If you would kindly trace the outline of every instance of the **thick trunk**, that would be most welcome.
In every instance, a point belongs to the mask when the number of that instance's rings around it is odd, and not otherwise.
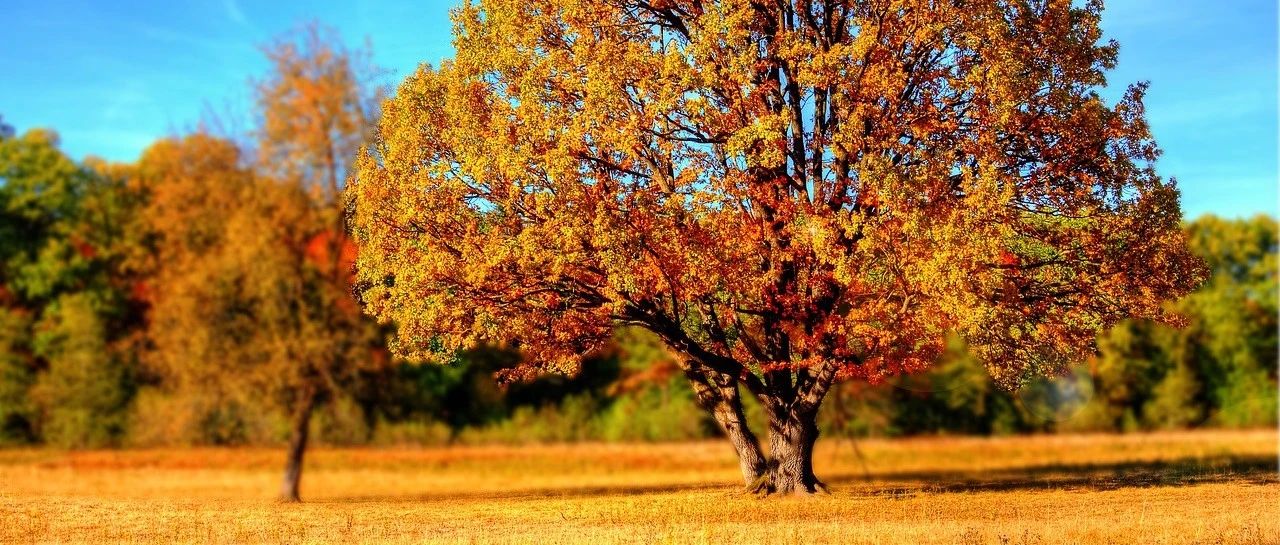
[[[310,421],[315,403],[315,396],[309,395],[301,401],[293,416],[293,427],[288,446],[284,476],[281,488],[280,499],[285,502],[300,502],[299,489],[304,455],[308,440]]]
[[[835,365],[826,365],[798,376],[795,380],[774,381],[775,387],[760,383],[754,390],[764,404],[770,416],[769,429],[770,450],[767,458],[763,455],[759,442],[747,425],[738,388],[740,380],[732,375],[718,371],[691,358],[684,362],[683,370],[691,383],[699,403],[712,414],[729,439],[739,458],[741,471],[748,490],[760,494],[809,494],[828,491],[826,486],[815,476],[812,463],[814,447],[819,434],[816,422],[818,409],[835,377]]]
[[[804,495],[827,491],[826,487],[814,474],[812,461],[814,445],[819,436],[814,413],[793,413],[772,418],[769,424],[770,457],[767,469],[750,487],[751,491],[762,494],[795,494]]]

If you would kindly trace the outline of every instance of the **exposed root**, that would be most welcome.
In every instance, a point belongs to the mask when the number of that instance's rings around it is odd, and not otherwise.
[[[773,487],[772,484],[772,475],[766,472],[757,477],[755,481],[747,485],[745,492],[759,496],[763,496],[771,493]]]
[[[820,481],[815,479],[814,487],[819,494],[828,496],[832,494],[828,486],[824,483]]]
[[[830,495],[830,491],[826,484],[812,476],[799,479],[784,476],[771,472],[766,472],[746,487],[745,491],[758,497],[779,496],[799,496]]]

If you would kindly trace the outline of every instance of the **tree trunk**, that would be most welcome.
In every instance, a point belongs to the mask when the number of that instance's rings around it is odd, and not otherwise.
[[[737,465],[742,472],[742,482],[749,485],[764,472],[765,464],[764,455],[760,450],[760,441],[755,439],[755,435],[746,424],[746,415],[742,411],[742,402],[737,391],[737,385],[731,385],[724,393],[724,398],[712,410],[712,414],[728,439],[733,446],[733,452],[737,453]]]
[[[827,491],[826,487],[814,474],[812,461],[814,446],[819,434],[816,424],[816,411],[810,412],[798,412],[772,417],[769,424],[770,456],[767,470],[748,488],[753,492],[761,494],[786,494],[805,495]]]
[[[739,459],[740,470],[745,484],[752,484],[765,470],[767,465],[757,439],[747,425],[740,401],[736,401],[732,403],[722,403],[717,406],[713,413],[718,423],[730,441]]]
[[[756,437],[748,427],[743,410],[737,383],[732,377],[697,365],[695,362],[688,362],[684,369],[686,376],[690,380],[699,404],[706,410],[710,412],[732,445],[739,460],[744,483],[750,485],[757,481],[766,468],[766,462]]]
[[[747,425],[739,392],[740,378],[717,370],[695,359],[683,361],[682,369],[692,385],[698,402],[713,415],[735,449],[747,490],[759,494],[792,494],[805,495],[827,491],[826,486],[813,474],[813,449],[819,434],[816,422],[818,409],[835,377],[835,366],[827,364],[806,372],[793,381],[777,382],[788,386],[772,391],[762,383],[754,390],[765,406],[770,418],[768,427],[770,447],[768,459],[763,455],[758,441]]]
[[[285,470],[280,495],[280,500],[286,502],[300,502],[299,489],[304,455],[308,440],[310,421],[316,400],[314,395],[308,394],[302,399],[293,416],[293,427],[288,446]]]

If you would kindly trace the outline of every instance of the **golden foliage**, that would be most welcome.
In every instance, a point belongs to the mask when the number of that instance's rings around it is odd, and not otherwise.
[[[529,359],[515,374],[573,369],[580,356],[602,345],[617,322],[648,327],[685,355],[742,380],[758,395],[798,399],[829,374],[873,380],[920,369],[937,357],[947,331],[959,331],[1002,383],[1014,386],[1033,374],[1057,372],[1091,351],[1097,330],[1128,316],[1170,320],[1160,305],[1199,284],[1204,268],[1184,247],[1176,185],[1155,175],[1158,152],[1143,115],[1144,84],[1132,86],[1119,103],[1107,104],[1098,94],[1118,47],[1100,37],[1101,2],[952,3],[917,0],[786,2],[698,1],[479,0],[454,11],[456,58],[437,67],[421,66],[385,104],[377,138],[358,158],[351,193],[362,297],[374,316],[399,324],[398,352],[421,359],[486,342],[517,343]],[[756,373],[795,372],[797,396],[770,387]]]

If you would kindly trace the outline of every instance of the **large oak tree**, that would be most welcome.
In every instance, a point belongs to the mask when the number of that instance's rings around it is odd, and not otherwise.
[[[816,412],[834,380],[875,380],[924,368],[940,353],[948,331],[963,337],[999,382],[1011,387],[1036,374],[1059,372],[1093,350],[1096,331],[1130,315],[1169,321],[1161,302],[1189,291],[1204,273],[1182,239],[1177,189],[1153,170],[1159,152],[1143,115],[1144,84],[1133,85],[1113,104],[1100,96],[1119,46],[1100,37],[1101,2],[1075,6],[1068,0],[616,0],[479,0],[454,11],[456,59],[417,70],[386,103],[378,136],[359,159],[353,201],[361,296],[369,312],[400,327],[395,349],[414,359],[488,342],[516,344],[527,357],[508,376],[574,370],[582,355],[602,345],[618,323],[651,329],[683,357],[683,371],[736,448],[745,482],[760,492],[811,492],[824,488],[811,469]],[[769,418],[767,455],[743,418],[742,392],[761,401]]]

